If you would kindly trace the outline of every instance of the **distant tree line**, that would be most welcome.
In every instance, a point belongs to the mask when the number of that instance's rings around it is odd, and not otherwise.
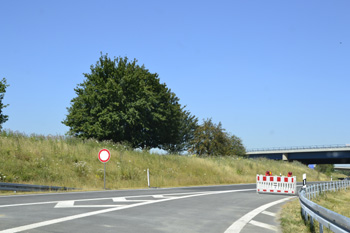
[[[221,124],[215,125],[211,119],[204,120],[202,125],[198,125],[198,119],[182,106],[179,102],[179,98],[165,84],[161,83],[157,73],[152,73],[143,66],[139,66],[136,59],[130,60],[126,57],[119,57],[112,59],[102,54],[96,64],[90,67],[90,73],[84,73],[85,80],[74,89],[77,96],[71,100],[71,106],[67,108],[68,113],[62,123],[69,127],[69,134],[81,138],[94,138],[100,140],[111,140],[115,142],[126,142],[135,148],[159,148],[173,153],[187,150],[201,156],[207,155],[211,156],[224,155],[245,155],[245,149],[240,138],[226,133]]]

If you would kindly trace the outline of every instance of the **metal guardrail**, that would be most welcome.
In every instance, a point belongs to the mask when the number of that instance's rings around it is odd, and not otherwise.
[[[301,212],[303,217],[305,221],[308,221],[308,214],[310,218],[310,223],[313,228],[314,224],[314,220],[318,221],[319,223],[320,232],[323,232],[323,227],[325,227],[336,233],[341,233],[350,232],[350,218],[346,217],[335,212],[318,205],[310,200],[310,199],[314,198],[323,193],[327,191],[337,191],[337,190],[350,188],[350,180],[342,180],[344,181],[329,182],[311,185],[304,188],[299,192],[299,199],[301,206]]]
[[[324,149],[343,148],[350,148],[350,144],[336,144],[334,145],[324,145],[306,146],[301,146],[285,147],[281,147],[263,148],[258,149],[260,148],[247,149],[247,152],[273,151],[288,150],[297,150],[316,149]]]
[[[55,186],[50,186],[36,185],[22,184],[12,183],[8,183],[0,182],[0,192],[1,190],[6,191],[19,191],[23,192],[34,191],[60,191],[77,190],[74,188],[63,187]]]

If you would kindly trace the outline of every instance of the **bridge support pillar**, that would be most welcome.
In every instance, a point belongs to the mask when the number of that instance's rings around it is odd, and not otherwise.
[[[282,160],[284,161],[288,161],[288,154],[287,153],[283,153],[282,156]]]

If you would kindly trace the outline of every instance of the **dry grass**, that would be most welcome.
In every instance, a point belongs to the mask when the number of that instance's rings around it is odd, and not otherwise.
[[[311,200],[321,206],[322,206],[335,212],[350,218],[350,210],[349,206],[350,200],[350,189],[348,188],[347,190],[343,190],[336,192],[326,192],[323,194],[314,199]]]
[[[301,182],[303,173],[307,173],[308,180],[330,180],[325,175],[309,169],[303,164],[296,162],[291,163],[261,159],[255,160],[238,157],[211,157],[203,158],[174,155],[160,155],[130,150],[125,146],[108,142],[98,142],[94,140],[83,141],[78,139],[59,137],[27,136],[10,132],[2,132],[0,139],[0,182],[9,182],[74,187],[89,190],[103,189],[103,164],[97,159],[98,151],[103,148],[111,150],[111,159],[107,164],[106,183],[107,189],[138,188],[143,188],[147,187],[146,169],[150,168],[151,186],[156,187],[170,187],[196,185],[206,185],[248,183],[255,183],[256,174],[262,174],[267,170],[273,171],[274,174],[286,174],[290,171],[297,176],[297,180]]]
[[[319,232],[319,224],[316,220],[314,223],[314,229],[310,229],[310,223],[303,220],[301,214],[301,208],[300,203],[298,197],[283,206],[280,221],[281,219],[281,223],[282,229],[284,233],[305,232]],[[350,189],[336,192],[328,192],[312,200],[314,202],[326,208],[345,216],[350,217],[350,210],[348,204],[350,201]],[[328,229],[324,226],[324,232],[333,232]]]

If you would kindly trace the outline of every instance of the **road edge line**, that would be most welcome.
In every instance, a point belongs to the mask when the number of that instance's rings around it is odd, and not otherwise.
[[[251,211],[243,216],[232,224],[224,233],[239,233],[246,225],[248,223],[257,215],[268,208],[269,208],[275,205],[289,200],[296,197],[287,197],[289,198],[284,198],[277,201],[271,202],[267,204],[261,206]]]

